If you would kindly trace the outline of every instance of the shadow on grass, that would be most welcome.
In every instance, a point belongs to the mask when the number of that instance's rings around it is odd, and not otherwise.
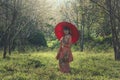
[[[81,71],[79,69],[72,67],[71,68],[70,74],[75,74],[73,75],[77,74],[80,74]]]
[[[38,60],[31,59],[30,58],[26,64],[26,66],[31,66],[29,67],[37,68],[45,66],[45,64],[44,64]]]

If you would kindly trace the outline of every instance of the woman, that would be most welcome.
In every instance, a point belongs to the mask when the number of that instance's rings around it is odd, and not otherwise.
[[[65,73],[69,73],[70,72],[70,68],[69,64],[72,60],[73,62],[73,58],[71,50],[72,41],[71,37],[70,30],[68,27],[64,27],[63,31],[64,29],[64,36],[61,38],[60,43],[60,48],[56,57],[57,60],[59,60],[59,67],[61,72]]]

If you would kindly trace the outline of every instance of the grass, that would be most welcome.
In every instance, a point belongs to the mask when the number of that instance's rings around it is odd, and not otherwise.
[[[111,53],[105,53],[83,52],[73,52],[74,60],[70,65],[71,65],[71,73],[69,74],[64,74],[60,72],[59,73],[58,66],[58,62],[55,58],[56,54],[56,51],[48,51],[44,52],[40,51],[42,52],[37,52],[24,54],[20,54],[16,53],[11,55],[12,56],[5,58],[7,59],[2,59],[2,54],[0,54],[0,80],[120,80],[120,62],[114,60],[114,55],[111,51]]]

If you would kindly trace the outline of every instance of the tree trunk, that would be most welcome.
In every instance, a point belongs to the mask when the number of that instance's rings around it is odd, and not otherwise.
[[[87,36],[89,42],[90,34],[90,26],[88,24],[87,31]]]
[[[3,58],[5,59],[6,58],[7,50],[7,45],[5,43],[4,47]]]
[[[110,0],[108,2],[109,8],[110,12],[109,10],[110,16],[110,20],[112,32],[112,38],[114,51],[115,56],[115,60],[120,60],[120,48],[119,44],[120,46],[119,37],[118,39],[119,34],[117,34],[117,28],[116,30],[117,24],[116,26],[117,23],[115,18],[113,14],[114,12],[114,10],[112,5],[112,1]]]
[[[85,27],[84,22],[85,18],[84,20],[84,13],[82,16],[82,20],[81,33],[81,38],[80,47],[80,51],[83,52],[84,48],[84,25]]]
[[[8,49],[9,55],[11,55],[11,45],[9,40]]]
[[[11,30],[9,28],[8,34],[9,32],[8,37],[8,52],[10,56],[11,54]]]

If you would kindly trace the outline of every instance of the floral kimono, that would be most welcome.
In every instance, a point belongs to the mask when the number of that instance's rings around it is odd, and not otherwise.
[[[60,46],[57,56],[56,57],[58,61],[59,59],[59,67],[61,72],[65,73],[69,73],[70,72],[70,68],[69,64],[72,60],[73,62],[73,56],[71,50],[71,43],[72,45],[71,39],[71,35],[66,41],[64,37],[61,38],[60,42]]]

